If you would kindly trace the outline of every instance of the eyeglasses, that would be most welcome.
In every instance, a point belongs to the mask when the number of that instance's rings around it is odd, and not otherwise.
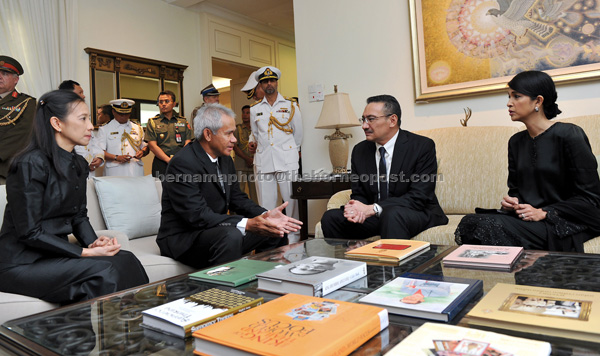
[[[159,99],[158,104],[168,104],[172,102],[170,99],[166,99],[164,100],[160,100]]]
[[[364,124],[365,122],[369,122],[367,123],[370,124],[374,121],[380,118],[384,117],[388,117],[394,114],[388,114],[386,115],[378,116],[360,117],[358,119],[359,123]]]

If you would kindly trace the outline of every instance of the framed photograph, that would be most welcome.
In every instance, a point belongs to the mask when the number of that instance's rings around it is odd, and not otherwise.
[[[542,70],[550,74],[557,83],[596,79],[600,77],[600,1],[569,0],[409,0],[410,8],[413,61],[416,95],[416,101],[428,101],[504,90],[508,81],[517,73],[528,70]]]
[[[589,320],[589,315],[591,311],[592,302],[588,301],[565,299],[542,297],[542,296],[519,294],[512,293],[505,301],[500,309],[501,311],[505,311],[518,313],[569,319],[576,319],[585,321]]]

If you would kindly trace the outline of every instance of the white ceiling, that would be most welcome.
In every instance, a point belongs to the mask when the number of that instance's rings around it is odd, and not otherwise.
[[[234,13],[242,17],[246,18],[273,29],[284,33],[292,37],[294,36],[294,31],[293,0],[190,0],[162,0],[168,3],[174,5],[194,11],[203,11],[209,9],[219,9],[225,12]]]

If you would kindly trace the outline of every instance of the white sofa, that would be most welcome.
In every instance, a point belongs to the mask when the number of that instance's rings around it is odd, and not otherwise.
[[[117,238],[123,249],[133,252],[143,265],[151,283],[156,281],[177,275],[192,272],[192,268],[168,257],[161,256],[156,240],[157,231],[153,231],[153,234],[132,239],[122,232],[113,230],[107,230],[106,222],[103,217],[95,187],[94,179],[89,179],[87,187],[87,200],[88,214],[91,224],[98,235],[104,235]],[[0,324],[12,319],[41,312],[58,307],[58,304],[49,303],[39,299],[20,295],[0,292]],[[0,217],[3,218],[6,205],[6,190],[4,185],[0,185]],[[157,194],[159,205],[162,192],[162,185],[157,179],[154,183],[156,190],[147,194]],[[103,177],[102,179],[109,179],[112,177]]]
[[[443,210],[449,218],[449,224],[427,229],[413,239],[444,245],[456,245],[454,233],[459,222],[467,214],[474,213],[475,207],[490,208],[497,208],[501,199],[507,192],[508,164],[508,142],[511,136],[525,128],[512,126],[475,126],[471,127],[450,127],[419,131],[415,133],[431,138],[435,142],[440,180],[436,185],[436,195]],[[594,154],[600,157],[600,115],[590,115],[561,119],[557,121],[576,124],[584,129],[588,137]],[[327,205],[328,210],[345,205],[350,198],[351,190],[344,190],[331,197]],[[584,243],[585,253],[600,253],[600,236]],[[320,222],[315,227],[315,238],[324,238]]]

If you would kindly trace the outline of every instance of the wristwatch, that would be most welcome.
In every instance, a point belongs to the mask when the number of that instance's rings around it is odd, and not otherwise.
[[[373,204],[373,210],[375,214],[376,217],[379,217],[382,211],[382,208],[377,204]]]

